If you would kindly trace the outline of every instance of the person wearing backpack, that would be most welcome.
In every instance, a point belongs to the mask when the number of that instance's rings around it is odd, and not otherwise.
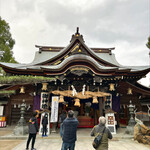
[[[92,131],[91,132],[91,136],[95,136],[95,137],[99,135],[100,133],[102,136],[102,137],[101,141],[99,145],[96,149],[97,150],[108,150],[108,139],[112,139],[112,135],[110,131],[107,127],[105,127],[106,122],[106,118],[104,116],[100,116],[102,117],[99,117],[99,124],[93,127]]]
[[[38,113],[35,111],[34,110],[32,118],[30,118],[29,123],[29,134],[26,146],[26,150],[29,150],[29,145],[32,138],[32,143],[31,150],[36,150],[34,147],[36,136],[36,135],[38,132],[38,124],[37,117]]]

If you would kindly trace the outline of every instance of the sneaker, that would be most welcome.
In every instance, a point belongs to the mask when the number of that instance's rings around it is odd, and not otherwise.
[[[26,150],[29,150],[29,148],[26,148]]]
[[[31,148],[31,150],[37,150],[35,148]]]

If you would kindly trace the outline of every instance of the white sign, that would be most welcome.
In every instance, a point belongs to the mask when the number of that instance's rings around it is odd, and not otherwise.
[[[0,106],[0,116],[4,116],[3,115],[4,106]]]
[[[57,96],[52,96],[52,100],[51,109],[51,122],[57,122],[58,120],[58,111],[59,101],[59,97]]]
[[[106,121],[106,128],[107,126],[112,134],[116,134],[116,125],[115,127],[116,123],[114,113],[107,113],[106,115],[105,113]]]
[[[49,117],[49,113],[47,112],[45,112],[41,114],[40,127],[39,131],[39,135],[42,135],[43,131],[43,129],[42,120],[45,115],[45,113],[47,113],[48,115],[48,120],[47,131],[47,135],[51,134],[50,133],[50,124]]]

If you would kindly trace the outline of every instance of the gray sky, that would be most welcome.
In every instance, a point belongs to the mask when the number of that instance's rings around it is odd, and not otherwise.
[[[77,25],[80,29],[80,32],[83,36],[86,43],[88,47],[101,47],[99,48],[115,47],[114,53],[116,54],[116,58],[120,64],[125,65],[140,65],[149,65],[149,51],[145,44],[147,43],[147,39],[150,34],[150,0],[0,0],[0,16],[8,22],[10,26],[12,35],[16,42],[13,50],[15,58],[18,62],[23,63],[29,63],[33,60],[35,51],[39,50],[34,46],[37,45],[64,46],[68,45],[71,38],[71,35],[75,33]],[[150,81],[149,81],[148,77],[142,81],[143,84],[148,86]]]

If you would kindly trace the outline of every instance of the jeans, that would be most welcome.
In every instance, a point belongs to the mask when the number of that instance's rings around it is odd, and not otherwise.
[[[61,150],[74,150],[75,148],[75,143],[64,143],[63,141]]]

